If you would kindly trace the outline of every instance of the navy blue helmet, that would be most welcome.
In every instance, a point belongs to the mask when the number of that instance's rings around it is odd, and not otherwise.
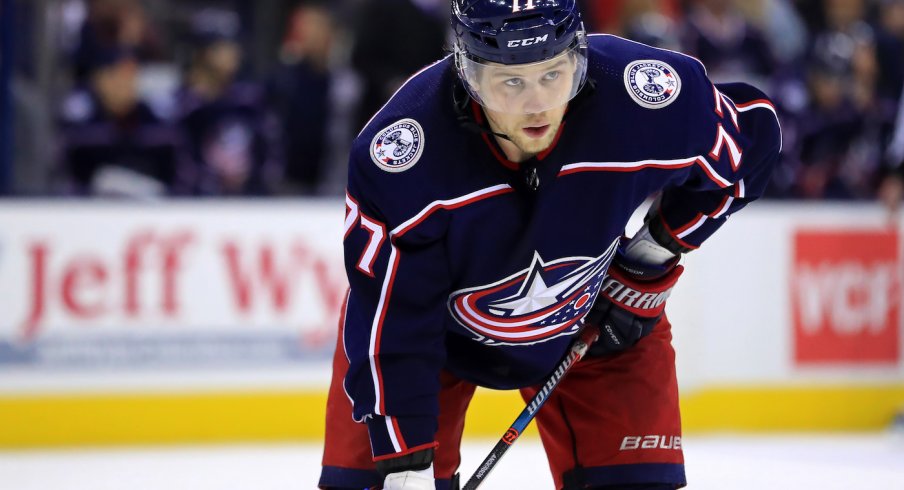
[[[571,47],[578,37],[583,37],[584,29],[575,0],[453,0],[452,5],[452,25],[455,35],[457,47],[465,51],[468,55],[486,61],[503,64],[519,64],[547,60]]]
[[[586,33],[575,0],[453,0],[451,22],[455,37],[454,54],[459,75],[473,98],[486,107],[506,113],[537,112],[567,103],[575,96],[586,80],[587,55]],[[524,76],[507,79],[508,87],[491,87],[492,79],[487,75],[502,65],[509,67],[535,67]],[[545,90],[540,103],[524,102],[524,96],[534,80]],[[521,100],[514,100],[519,83],[522,90]],[[562,66],[561,60],[566,60],[566,66]],[[563,86],[567,93],[561,94]]]

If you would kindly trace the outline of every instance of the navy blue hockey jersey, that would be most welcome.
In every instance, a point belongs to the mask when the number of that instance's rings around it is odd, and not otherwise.
[[[350,288],[342,342],[351,365],[344,386],[354,405],[355,419],[367,422],[376,459],[432,446],[437,425],[439,374],[443,368],[461,378],[491,388],[508,389],[540,383],[566,351],[583,318],[595,300],[629,217],[647,198],[661,192],[660,216],[670,234],[685,247],[695,249],[735,212],[762,194],[781,149],[780,131],[773,106],[761,92],[745,84],[713,85],[699,61],[678,53],[653,48],[608,35],[590,36],[589,76],[594,86],[572,102],[552,148],[519,165],[505,159],[492,137],[474,131],[453,102],[456,80],[452,58],[443,59],[412,77],[373,118],[355,141],[350,158],[344,250]],[[483,116],[474,103],[465,109],[478,124]]]

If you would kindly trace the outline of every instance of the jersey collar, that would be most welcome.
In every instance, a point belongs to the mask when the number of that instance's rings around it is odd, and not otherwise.
[[[481,136],[493,155],[502,165],[511,170],[518,170],[521,165],[508,159],[498,143],[488,132],[481,132]],[[552,152],[557,145],[565,126],[566,121],[564,116],[562,121],[552,142],[549,147],[535,156],[537,160],[542,161]],[[486,127],[487,123],[482,107],[478,103],[472,99],[471,102],[471,109],[474,120],[480,127]],[[565,116],[567,116],[568,108],[566,108]]]

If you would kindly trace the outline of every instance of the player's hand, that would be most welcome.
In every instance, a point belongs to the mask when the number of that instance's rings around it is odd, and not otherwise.
[[[387,475],[384,481],[383,490],[435,490],[435,486],[432,466],[426,470],[414,471],[406,471],[398,473],[392,473]]]
[[[676,257],[663,265],[646,265],[631,261],[619,253],[613,261],[598,298],[585,319],[586,324],[600,328],[600,339],[590,348],[589,355],[603,355],[618,352],[633,346],[642,338],[650,333],[664,313],[665,303],[683,270]]]

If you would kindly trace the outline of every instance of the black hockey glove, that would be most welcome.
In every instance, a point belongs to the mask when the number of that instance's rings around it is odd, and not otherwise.
[[[666,300],[671,293],[673,287],[684,270],[683,266],[678,265],[679,257],[676,257],[662,265],[648,265],[631,261],[625,257],[620,249],[609,268],[607,277],[596,301],[585,319],[585,323],[600,328],[600,338],[589,350],[589,355],[598,356],[619,352],[632,346],[651,332],[663,314]]]

